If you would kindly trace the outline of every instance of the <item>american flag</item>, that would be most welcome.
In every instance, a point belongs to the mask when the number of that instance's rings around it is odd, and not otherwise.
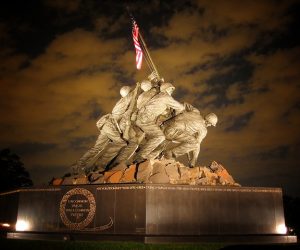
[[[136,52],[136,65],[137,69],[141,69],[142,64],[143,54],[139,41],[138,36],[139,38],[139,28],[135,20],[133,18],[133,26],[132,30],[133,40]]]

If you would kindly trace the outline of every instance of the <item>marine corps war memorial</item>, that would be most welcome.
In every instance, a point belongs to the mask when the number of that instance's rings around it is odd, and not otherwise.
[[[132,36],[136,53],[136,68],[141,69],[143,59],[149,67],[149,74],[134,85],[122,86],[120,90],[120,98],[109,114],[102,116],[96,123],[99,133],[96,142],[75,162],[70,164],[70,174],[52,179],[49,186],[37,188],[26,188],[6,193],[0,195],[1,212],[0,216],[1,222],[15,225],[15,230],[6,233],[8,238],[34,239],[115,240],[141,241],[147,243],[178,242],[232,242],[255,243],[292,243],[297,241],[296,236],[287,235],[285,223],[281,188],[245,187],[235,181],[226,168],[216,161],[212,161],[209,166],[202,166],[197,164],[203,140],[213,132],[218,123],[217,110],[204,114],[188,102],[180,103],[172,95],[176,88],[176,83],[172,83],[162,77],[152,59],[136,22],[133,18]]]

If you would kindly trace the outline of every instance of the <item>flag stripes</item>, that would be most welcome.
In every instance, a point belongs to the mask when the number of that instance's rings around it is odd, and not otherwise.
[[[133,18],[133,25],[132,32],[134,45],[136,53],[136,65],[137,69],[141,69],[143,56],[143,52],[140,45],[139,40],[139,28],[135,20]]]

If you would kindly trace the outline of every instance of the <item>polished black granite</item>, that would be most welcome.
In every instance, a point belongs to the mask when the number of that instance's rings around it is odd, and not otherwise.
[[[286,235],[280,230],[284,229],[285,224],[282,199],[282,190],[278,188],[244,187],[176,185],[166,184],[105,184],[101,185],[79,185],[24,189],[19,190],[14,193],[0,195],[0,204],[12,213],[1,213],[0,217],[2,221],[7,217],[12,221],[15,213],[15,219],[19,224],[18,230],[25,230],[9,233],[10,238],[24,238],[35,235],[48,234],[59,238],[63,237],[103,239],[137,239],[147,242],[183,241],[188,242],[212,239],[225,242],[231,239],[258,242],[293,242],[297,239]],[[19,222],[25,222],[25,226]],[[11,200],[5,203],[4,200]]]

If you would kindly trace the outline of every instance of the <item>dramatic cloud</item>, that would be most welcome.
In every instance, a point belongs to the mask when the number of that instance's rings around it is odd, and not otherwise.
[[[67,12],[67,13],[71,13],[77,11],[79,8],[81,0],[66,0],[62,1],[58,0],[46,0],[45,3],[48,6],[59,10],[63,10]]]

